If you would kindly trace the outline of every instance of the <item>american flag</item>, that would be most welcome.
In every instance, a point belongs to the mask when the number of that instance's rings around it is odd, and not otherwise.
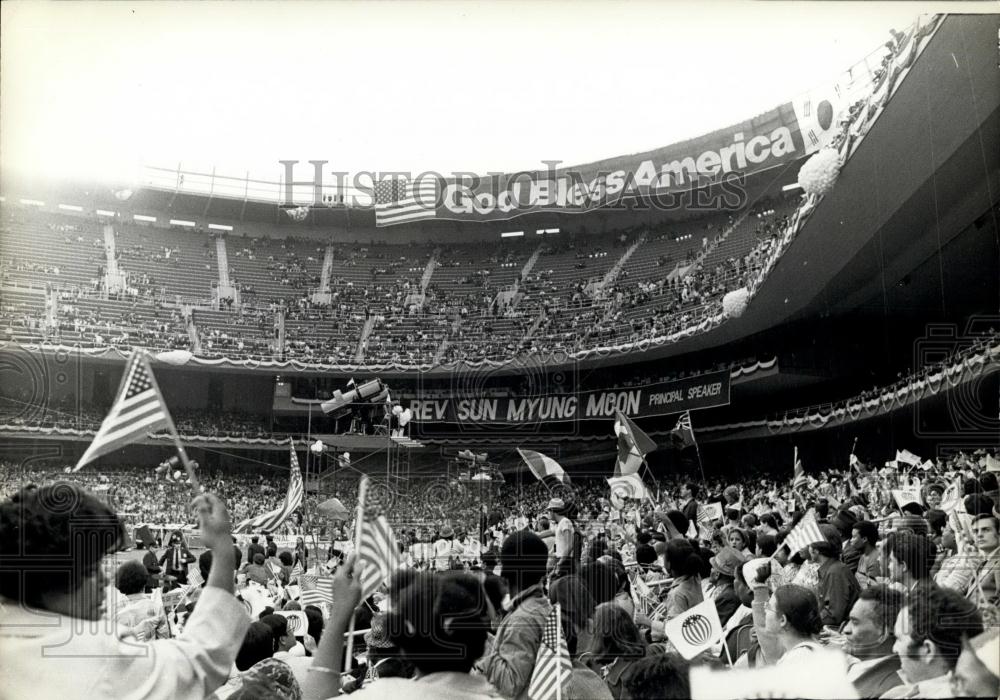
[[[789,534],[784,542],[788,547],[791,554],[799,551],[814,543],[826,541],[819,527],[814,510],[810,509]]]
[[[133,352],[126,367],[116,400],[92,442],[74,468],[74,472],[101,456],[112,452],[162,428],[174,430],[168,411],[151,370],[144,350],[138,349]]]
[[[572,667],[567,645],[562,633],[560,609],[558,604],[553,607],[546,620],[540,645],[536,656],[536,660],[528,690],[529,700],[549,700],[562,696],[563,686],[571,675]]]
[[[797,446],[794,453],[793,477],[792,488],[795,490],[806,486],[808,482],[804,472],[803,466],[798,456]]]
[[[301,506],[304,493],[304,487],[297,456],[294,446],[294,442],[289,440],[290,452],[291,478],[284,502],[279,508],[245,520],[234,526],[233,533],[244,533],[252,531],[273,531],[288,519],[294,511]]]
[[[333,578],[330,576],[322,576],[314,574],[303,574],[299,579],[301,589],[300,598],[300,602],[303,606],[308,605],[316,605],[322,609],[324,604],[328,605],[332,605],[333,601]]]
[[[677,423],[671,431],[671,437],[674,441],[677,448],[682,449],[695,445],[696,443],[695,437],[689,411],[684,411],[678,419]]]
[[[367,599],[385,582],[400,565],[400,552],[389,523],[383,515],[373,519],[366,518],[363,522],[358,556],[364,566],[362,576],[362,598]]]
[[[414,181],[407,181],[399,177],[395,177],[379,180],[374,186],[374,204],[376,219],[376,226],[381,227],[433,218],[437,217],[438,183],[437,177],[426,176]]]
[[[302,575],[304,572],[301,561],[295,561],[295,562],[290,572],[290,578],[294,578]]]

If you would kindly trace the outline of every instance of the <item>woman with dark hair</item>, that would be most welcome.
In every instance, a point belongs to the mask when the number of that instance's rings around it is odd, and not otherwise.
[[[120,639],[114,626],[96,623],[104,614],[106,580],[102,562],[105,556],[118,550],[125,534],[120,519],[103,501],[73,483],[61,482],[40,487],[29,486],[0,503],[0,550],[4,575],[0,576],[0,657],[3,661],[3,692],[7,697],[102,698],[159,698],[206,697],[224,682],[249,624],[243,607],[233,595],[234,556],[228,510],[216,496],[203,493],[192,502],[204,543],[213,553],[211,569],[199,602],[178,638],[141,643],[132,638]],[[44,654],[45,650],[63,649],[64,655]]]
[[[417,676],[413,680],[397,677],[379,678],[351,695],[360,698],[370,697],[421,698],[440,700],[455,698],[485,699],[496,697],[496,691],[483,676],[470,674],[476,660],[484,654],[490,622],[485,593],[478,579],[472,575],[459,572],[437,573],[408,571],[394,577],[389,587],[391,612],[386,614],[387,638],[401,650],[403,658],[413,664]],[[308,695],[315,698],[329,698],[339,694],[345,632],[356,607],[361,601],[361,564],[352,553],[333,578],[333,608],[311,668],[316,679]]]
[[[664,557],[668,573],[673,577],[674,581],[667,595],[664,620],[671,619],[704,601],[700,573],[703,562],[689,541],[681,539],[668,541]]]
[[[308,550],[302,537],[297,537],[295,547],[294,560],[293,564],[296,563],[300,565],[303,572],[308,571]]]
[[[822,623],[815,593],[803,587],[794,585],[779,586],[765,603],[767,586],[760,587],[759,580],[754,585],[754,623],[766,662],[783,665],[792,665],[822,647],[817,638],[822,628]]]
[[[623,694],[622,677],[635,662],[645,657],[647,650],[647,646],[633,620],[621,607],[611,603],[605,603],[598,606],[594,614],[593,630],[589,649],[579,657],[601,673],[602,677],[616,700],[620,700]]]
[[[596,606],[595,602],[582,578],[572,574],[558,579],[550,585],[549,598],[553,606],[559,606],[563,634],[572,662],[571,676],[564,689],[562,697],[568,700],[614,700],[606,683],[580,660],[580,654],[591,645],[590,637]]]

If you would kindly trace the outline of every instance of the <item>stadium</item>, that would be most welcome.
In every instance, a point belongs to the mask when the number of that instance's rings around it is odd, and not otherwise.
[[[286,160],[270,181],[208,169],[148,166],[131,182],[4,175],[0,202],[0,423],[4,498],[29,484],[60,483],[90,490],[125,526],[120,551],[102,564],[110,571],[183,533],[185,550],[218,552],[188,501],[206,492],[224,501],[241,549],[252,535],[268,535],[300,562],[302,543],[335,574],[346,551],[375,558],[361,537],[388,537],[413,569],[482,571],[525,526],[549,545],[548,596],[556,604],[561,578],[588,580],[595,603],[603,603],[591,578],[603,551],[615,549],[636,628],[683,656],[688,697],[713,697],[721,682],[695,669],[711,644],[722,667],[733,665],[753,644],[681,609],[683,641],[642,597],[650,562],[636,575],[640,551],[656,549],[660,580],[680,581],[670,542],[677,538],[720,572],[733,528],[755,539],[800,536],[796,524],[818,516],[826,546],[836,511],[878,524],[889,538],[907,516],[934,521],[928,487],[963,485],[955,529],[997,521],[996,471],[1000,471],[1000,89],[996,15],[928,14],[885,34],[886,43],[813,89],[718,129],[642,152],[518,173],[338,174],[327,161]],[[982,616],[972,648],[996,649],[996,582],[970,594]],[[578,528],[576,562],[541,515],[565,523],[564,505]],[[264,580],[272,613],[299,588],[287,577],[276,586]],[[843,645],[848,611],[829,613],[818,593],[822,620]],[[11,547],[14,520],[2,520],[5,561],[23,566]],[[154,586],[162,598],[190,595],[176,578]],[[557,694],[535,689],[531,697],[592,697],[570,683]],[[487,662],[483,674],[508,698],[528,690],[503,685]],[[833,561],[858,570],[848,555],[849,525]],[[466,557],[441,555],[438,542],[462,541]],[[340,656],[325,640],[304,657]],[[206,680],[190,697],[216,697]],[[255,625],[260,606],[241,596]],[[878,696],[854,683],[855,698]]]

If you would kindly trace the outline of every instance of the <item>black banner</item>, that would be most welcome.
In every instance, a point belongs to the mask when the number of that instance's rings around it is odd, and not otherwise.
[[[482,424],[505,424],[512,425],[554,421],[555,422],[610,419],[620,410],[631,419],[674,414],[684,411],[726,405],[730,402],[730,374],[729,369],[690,378],[627,389],[604,390],[521,398],[480,398],[411,400],[407,403],[413,414],[413,420],[418,422],[457,423],[472,421]]]

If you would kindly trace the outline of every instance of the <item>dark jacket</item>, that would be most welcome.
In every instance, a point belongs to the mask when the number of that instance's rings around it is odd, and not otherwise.
[[[826,561],[819,567],[818,574],[817,598],[819,602],[822,624],[838,627],[847,619],[848,614],[858,597],[860,590],[860,586],[857,579],[847,566],[838,560],[831,559]]]
[[[266,552],[264,547],[259,544],[252,543],[248,546],[247,553],[247,563],[253,563],[255,554],[259,553],[266,556]]]
[[[691,499],[683,506],[682,512],[687,519],[689,523],[697,523],[698,505],[696,499]],[[680,533],[683,535],[686,533]]]
[[[720,580],[713,595],[721,625],[725,626],[728,621],[739,607],[741,603],[735,591],[733,583],[730,579],[724,582]]]
[[[902,680],[898,674],[900,667],[900,659],[895,653],[882,658],[876,665],[867,669],[852,682],[860,698],[879,698],[890,689],[902,684]]]

